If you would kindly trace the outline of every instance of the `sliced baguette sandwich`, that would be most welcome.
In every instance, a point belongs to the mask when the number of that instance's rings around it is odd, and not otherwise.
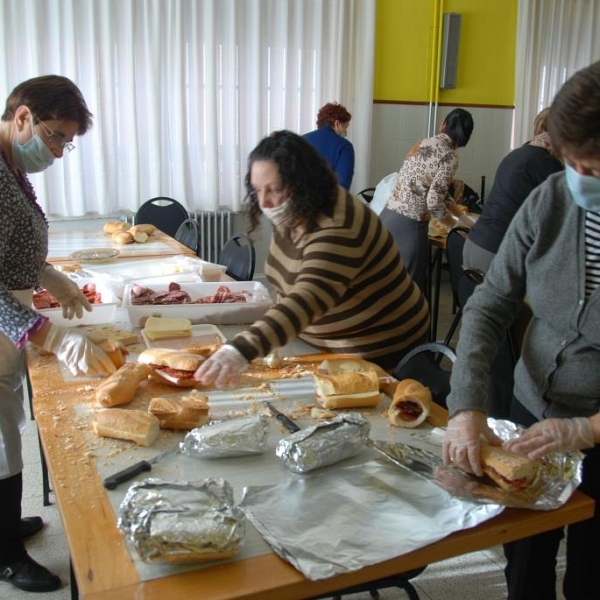
[[[345,372],[333,374],[315,373],[314,378],[315,390],[317,402],[325,409],[334,409],[377,406],[382,398],[379,389],[379,379],[375,371],[366,371],[362,372]]]
[[[157,348],[149,348],[141,353],[138,358],[138,362],[148,365],[151,370],[150,374],[152,378],[161,382],[170,385],[178,387],[192,387],[200,383],[193,378],[194,373],[200,365],[205,360],[202,356],[195,354],[176,350]]]
[[[482,468],[485,474],[504,490],[512,492],[521,490],[530,486],[536,478],[541,465],[541,461],[528,458],[510,451],[500,446],[492,446],[487,444],[483,444],[481,450],[481,458]]]
[[[388,410],[388,417],[391,423],[397,427],[412,428],[416,427],[425,421],[431,409],[432,401],[432,396],[430,390],[418,381],[413,379],[406,379],[399,382],[394,393],[392,401]]]

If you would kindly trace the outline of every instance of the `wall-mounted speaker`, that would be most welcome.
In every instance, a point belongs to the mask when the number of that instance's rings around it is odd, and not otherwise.
[[[452,13],[444,13],[443,18],[441,60],[440,89],[456,88],[459,44],[461,23],[462,18],[460,14]]]

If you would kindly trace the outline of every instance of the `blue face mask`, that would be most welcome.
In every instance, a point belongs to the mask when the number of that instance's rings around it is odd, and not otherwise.
[[[585,210],[595,212],[600,212],[600,179],[592,176],[582,175],[577,172],[573,167],[566,165],[566,180],[567,186],[573,197],[574,202],[579,206]]]
[[[41,138],[37,135],[33,129],[34,125],[32,115],[31,117],[32,137],[26,142],[23,145],[16,140],[12,142],[12,151],[13,159],[20,170],[29,173],[36,173],[44,170],[54,162],[55,156]]]

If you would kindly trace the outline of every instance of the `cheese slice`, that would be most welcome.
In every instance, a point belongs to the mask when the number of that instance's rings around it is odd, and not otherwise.
[[[183,338],[191,336],[191,322],[188,318],[165,317],[149,317],[146,321],[144,327],[144,332],[147,338],[152,341],[163,339],[176,338]]]

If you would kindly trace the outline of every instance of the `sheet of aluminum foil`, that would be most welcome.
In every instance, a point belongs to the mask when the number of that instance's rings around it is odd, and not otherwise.
[[[234,506],[233,490],[227,480],[211,478],[193,482],[179,481],[167,481],[154,478],[149,478],[131,486],[121,504],[118,525],[136,549],[142,561],[149,563],[167,563],[178,564],[214,560],[231,557],[239,552],[245,538],[245,517],[242,511]]]
[[[190,456],[201,458],[214,458],[233,457],[260,454],[266,452],[269,423],[266,417],[258,415],[244,418],[219,421],[191,430],[180,444],[181,453]]]
[[[501,513],[505,508],[499,505],[475,503],[454,497],[440,488],[383,458],[344,467],[337,466],[290,478],[280,484],[246,487],[239,506],[275,552],[313,581],[352,571],[397,557],[437,541],[454,532],[473,527]]]
[[[345,459],[355,456],[364,449],[367,443],[370,430],[369,420],[358,413],[346,413],[335,417],[292,434],[280,440],[276,448],[276,455],[283,460],[285,466],[294,473],[306,473],[318,468],[333,464]]]
[[[543,458],[541,467],[536,478],[530,487],[519,491],[504,491],[486,477],[478,478],[451,466],[444,466],[440,454],[405,444],[374,441],[372,446],[394,463],[434,483],[454,496],[476,502],[498,504],[506,506],[539,510],[550,510],[560,507],[566,502],[581,483],[581,469],[584,456],[582,452],[553,453]],[[509,421],[489,418],[487,423],[500,439],[507,441],[519,436],[525,429]]]

